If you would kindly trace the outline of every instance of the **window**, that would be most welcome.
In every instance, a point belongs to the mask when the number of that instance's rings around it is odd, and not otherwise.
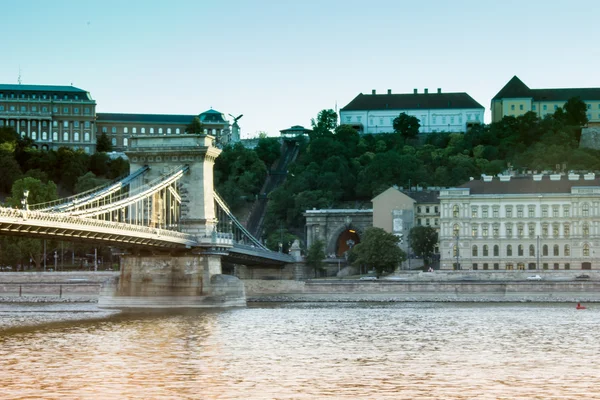
[[[89,142],[90,140],[90,133],[88,132],[84,132],[84,140],[85,142]]]
[[[48,139],[48,135],[47,132],[43,131],[42,134],[42,135],[41,139],[45,141]]]
[[[425,213],[428,214],[430,213],[430,207],[426,207],[426,209]]]
[[[515,110],[515,105],[511,105],[511,110]]]
[[[494,270],[499,270],[499,263],[494,263],[493,266]]]
[[[559,236],[559,225],[557,224],[553,224],[553,237],[556,238]]]
[[[517,227],[517,235],[519,238],[523,238],[524,234],[524,226],[521,224],[520,223]]]
[[[568,244],[567,243],[564,247],[564,256],[570,256],[570,248]]]
[[[531,223],[528,226],[528,230],[529,236],[530,238],[535,237],[535,224]]]
[[[158,130],[158,134],[162,134],[163,132],[163,128],[159,128]]]
[[[176,134],[180,134],[180,128],[176,128],[175,132]]]
[[[32,131],[31,134],[31,139],[36,140],[37,140],[37,133],[34,131]]]
[[[570,263],[565,263],[565,270],[569,270],[570,268]]]
[[[154,134],[154,129],[152,126],[149,131],[150,134]]]
[[[493,218],[499,218],[499,208],[498,206],[494,206],[493,209]]]
[[[453,208],[453,216],[454,218],[458,218],[459,216],[459,207],[458,205],[454,205]]]
[[[583,203],[582,206],[582,216],[584,217],[588,217],[589,215],[589,204],[587,203]]]
[[[111,129],[111,133],[115,134],[117,133],[117,129],[116,127],[112,127]]]
[[[434,220],[434,225],[437,226],[438,226],[438,220],[436,217]]]
[[[171,134],[172,132],[171,128],[167,128],[167,134]]]
[[[554,263],[553,268],[556,270],[560,269],[559,268],[559,264],[558,263]]]
[[[126,147],[128,146],[128,138],[124,138],[123,141],[123,146]]]
[[[419,205],[417,208],[417,213],[421,214],[419,213],[421,213],[421,208]]]
[[[52,140],[56,142],[56,141],[60,140],[58,138],[58,132],[53,132],[52,136]]]
[[[507,263],[506,266],[506,270],[513,270],[513,263]]]
[[[482,236],[485,238],[489,237],[488,236],[488,227],[487,225],[483,225],[482,228]]]
[[[547,110],[547,105],[543,105],[543,109],[544,111]]]
[[[532,105],[532,111],[536,111],[536,105],[534,105],[536,104]]]
[[[475,238],[477,237],[478,233],[478,228],[475,224],[475,226],[472,226],[472,237]]]
[[[506,236],[507,238],[511,238],[513,235],[513,230],[511,225],[507,225],[506,228]]]
[[[68,107],[64,107],[63,109],[63,113],[66,114],[68,114]]]
[[[530,218],[534,218],[535,216],[535,206],[529,206],[528,209],[528,217]]]
[[[26,126],[26,121],[22,120],[21,122],[21,126],[24,127]]]
[[[524,250],[523,245],[518,245],[518,256],[523,256],[524,254]]]
[[[535,249],[534,245],[530,245],[529,248],[529,255],[530,257],[534,257],[535,255]]]
[[[591,109],[591,104],[587,104],[587,109]]]
[[[137,128],[136,127],[132,127],[132,133],[135,134],[137,133]]]
[[[563,228],[563,233],[565,238],[569,238],[570,236],[570,226],[569,224],[565,224]]]
[[[505,210],[506,214],[507,219],[508,218],[512,218],[512,206],[506,206]]]
[[[425,219],[425,224],[426,226],[430,226],[430,219],[428,218]]]
[[[142,127],[141,129],[141,133],[143,134],[147,133],[145,131],[145,127]]]
[[[558,107],[557,105],[554,105],[554,109],[555,111],[559,108]]]
[[[542,235],[544,238],[548,236],[548,226],[547,224],[543,224],[542,227]]]
[[[498,257],[499,255],[499,247],[498,245],[494,245],[493,250],[493,255],[494,257]]]
[[[27,110],[26,106],[21,106],[20,109],[23,113],[24,112]]]
[[[454,237],[458,237],[459,235],[460,229],[458,224],[455,224],[453,227],[453,235]]]
[[[128,132],[128,127],[124,127],[123,129],[123,133],[127,134]]]
[[[73,140],[77,142],[79,141],[79,132],[74,132],[73,136]]]
[[[88,114],[90,113],[90,109],[87,107],[85,108],[84,109],[84,114]]]
[[[476,206],[474,206],[471,208],[472,218],[477,218],[478,216],[478,211]]]
[[[63,132],[63,141],[69,141],[69,133],[67,132]]]
[[[80,126],[80,125],[79,121],[74,121],[74,127],[77,128]]]
[[[483,265],[483,269],[486,270],[488,270],[489,269],[488,264],[489,263],[484,263]]]
[[[79,114],[79,108],[75,107],[74,110],[74,114]]]
[[[507,245],[506,252],[507,256],[512,256],[512,245]]]
[[[488,245],[484,245],[483,248],[483,256],[485,257],[489,256],[489,250]]]
[[[520,111],[521,110],[525,109],[524,108],[522,104],[520,105],[519,106]]]
[[[523,206],[518,206],[517,209],[517,218],[523,218]]]
[[[582,232],[584,237],[588,237],[589,235],[589,225],[588,223],[584,223],[583,225]]]
[[[102,133],[107,133],[107,127],[102,127]]]
[[[89,129],[91,124],[90,125],[90,121],[85,121],[84,123],[84,127],[87,129]]]
[[[483,207],[482,210],[482,218],[488,218],[488,207]]]
[[[111,142],[112,146],[116,146],[117,144],[117,139],[113,137],[111,140]]]
[[[543,245],[542,250],[542,255],[544,256],[548,256],[548,245]]]
[[[36,106],[32,106],[31,109],[32,112],[36,112],[37,111],[37,107]]]
[[[477,257],[478,255],[478,249],[476,245],[472,246],[472,255],[473,257]]]
[[[555,256],[559,256],[559,247],[558,245],[554,245],[553,248],[553,255]]]
[[[564,206],[563,210],[563,214],[565,218],[569,218],[570,216],[570,207],[568,206]]]
[[[499,227],[498,225],[494,225],[493,228],[493,236],[494,238],[498,238],[499,236]]]
[[[417,225],[420,226],[422,225],[421,219],[419,217],[417,220]]]

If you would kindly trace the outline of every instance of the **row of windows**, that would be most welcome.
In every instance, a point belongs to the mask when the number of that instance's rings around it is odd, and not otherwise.
[[[70,96],[66,94],[62,95],[54,94],[51,95],[46,93],[38,94],[34,93],[29,95],[22,93],[20,95],[13,93],[8,93],[0,92],[0,99],[6,98],[9,99],[28,99],[39,100],[37,99],[45,100],[49,99],[58,100],[78,100],[80,99],[79,95]]]
[[[173,128],[166,128],[164,131],[163,128],[159,128],[156,130],[158,134],[162,134],[166,131],[167,134],[171,134],[173,133],[178,134],[182,133],[180,128],[171,129]],[[137,127],[131,127],[131,134],[137,134],[138,132]],[[154,134],[156,129],[152,127],[148,129],[148,134]],[[101,129],[102,133],[108,133],[108,127],[104,126]],[[129,127],[123,127],[123,132],[121,133],[128,134],[129,132]],[[139,133],[146,134],[146,128],[141,126]],[[111,127],[111,133],[116,134],[117,132],[117,127]]]
[[[528,257],[536,257],[536,247],[532,243],[528,248]],[[583,251],[582,253],[584,257],[590,257],[590,245],[586,243],[583,246]],[[489,245],[482,245],[482,257],[486,257],[490,256]],[[566,244],[563,248],[563,256],[571,256],[571,250],[570,245]],[[479,248],[477,245],[473,245],[471,251],[472,257],[479,257]],[[517,245],[517,252],[516,256],[524,256],[525,246],[523,245]],[[513,256],[513,246],[507,244],[505,256]],[[560,256],[560,245],[555,245],[552,247],[553,251],[553,256]],[[542,245],[542,256],[549,256],[549,245]],[[494,257],[500,257],[499,251],[500,249],[498,245],[494,245],[492,255]],[[457,247],[453,246],[453,256],[457,257]]]
[[[92,122],[90,121],[85,121],[82,123],[79,121],[62,121],[62,126],[67,130],[71,125],[75,128],[80,128],[82,125],[84,129],[90,129]],[[39,126],[44,127],[48,127],[48,121],[42,121],[38,125],[38,121],[32,120],[29,122],[30,128],[35,128]],[[25,128],[28,125],[26,120],[21,120],[19,124],[21,128]],[[54,120],[56,121],[52,121],[52,126],[56,128],[59,126],[59,121]],[[10,126],[14,127],[16,124],[15,120],[10,120]],[[0,126],[4,126],[5,123],[4,120],[0,120]]]
[[[518,238],[523,238],[525,235],[525,224],[516,224],[516,232]],[[527,223],[528,235],[531,238],[536,236],[536,223]],[[513,225],[510,223],[505,223],[505,234],[507,238],[513,238]],[[556,223],[551,225],[553,238],[558,238],[560,234],[560,224]],[[550,224],[544,223],[541,227],[541,236],[544,238],[548,237]],[[563,237],[568,238],[571,236],[571,228],[570,224],[566,223],[563,226]],[[588,237],[590,233],[590,229],[589,224],[586,222],[582,224],[582,237]],[[494,238],[499,238],[500,224],[497,223],[492,225],[492,234]],[[479,237],[479,227],[476,223],[471,226],[471,236],[475,238]],[[481,235],[484,239],[489,236],[489,226],[487,224],[483,225],[482,224]],[[457,237],[460,233],[460,226],[456,223],[453,227],[453,236]]]
[[[425,226],[431,226],[431,220],[433,220],[434,227],[439,225],[439,222],[437,218],[432,219],[428,218],[426,218],[424,219],[425,223]],[[420,218],[417,219],[417,224],[418,226],[422,226],[422,219]]]
[[[69,114],[71,113],[76,115],[82,112],[85,116],[90,114],[90,108],[86,107],[81,110],[79,107],[73,107],[71,112],[71,107],[62,107],[62,114]],[[37,106],[32,106],[28,107],[23,105],[18,108],[19,112],[39,112],[48,113],[48,107],[44,106],[38,108]],[[16,112],[17,110],[17,106],[12,105],[10,106],[0,105],[0,111],[4,111],[6,110]],[[52,112],[56,114],[59,113],[59,107],[53,107]]]
[[[511,270],[515,269],[514,263],[506,263],[505,268],[507,270]],[[525,263],[517,263],[516,269],[525,270]],[[485,270],[491,269],[489,263],[482,263],[482,269]],[[493,270],[500,270],[500,263],[493,263]],[[536,268],[536,263],[529,263],[528,269],[535,270]],[[542,263],[544,271],[549,269],[549,263]],[[554,263],[552,267],[556,270],[560,270],[559,263]],[[564,263],[564,270],[570,270],[570,263]],[[472,266],[473,270],[478,270],[479,267],[477,263],[473,263]],[[582,269],[591,269],[591,266],[582,265]]]
[[[432,116],[432,124],[438,124],[438,118],[441,118],[441,124],[445,125],[447,121],[451,124],[455,124],[455,116],[448,117],[444,116],[439,117],[437,116]],[[378,117],[379,125],[383,126],[389,118],[389,125],[393,125],[393,121],[398,116],[394,117]],[[467,114],[467,121],[480,121],[480,114]],[[422,124],[426,126],[427,115],[422,115],[419,117],[417,117]],[[369,117],[369,125],[374,126],[377,120]],[[464,118],[460,114],[457,119],[458,123],[462,124]],[[352,123],[352,116],[346,116],[346,123]],[[360,123],[362,122],[362,116],[356,116],[356,121]]]
[[[62,137],[62,142],[69,142],[72,137],[72,141],[79,142],[81,137],[79,132],[73,132],[72,136],[71,136],[69,132],[63,132]],[[91,136],[89,132],[83,132],[83,142],[90,142]],[[44,141],[48,141],[48,132],[42,131],[40,136],[40,140]],[[59,132],[52,132],[52,141],[57,142],[59,141]],[[30,138],[34,140],[38,140],[37,132],[31,131]],[[21,136],[24,137],[26,136],[26,132],[21,132]]]
[[[439,208],[438,206],[434,206],[433,208],[429,206],[418,206],[417,209],[417,213],[420,214],[421,214],[424,209],[425,213],[426,214],[430,214],[432,209],[434,210],[434,214],[439,214]]]
[[[516,218],[525,218],[525,210],[527,210],[527,218],[536,218],[536,205],[530,205],[526,206],[522,205],[513,206],[507,204],[504,208],[506,218],[513,218],[513,210],[516,210]],[[549,217],[551,211],[552,217],[557,218],[561,217],[560,212],[560,205],[555,205],[551,206],[545,205],[541,205],[541,217],[544,218]],[[590,215],[590,207],[589,203],[583,203],[581,206],[581,217],[587,217]],[[570,205],[562,205],[562,217],[567,218],[571,217],[570,209],[571,211]],[[480,207],[476,206],[471,206],[471,218],[479,218]],[[481,206],[481,218],[488,218],[490,206]],[[491,209],[493,218],[499,218],[500,212],[500,206],[492,206]],[[460,208],[458,205],[454,205],[452,209],[452,214],[454,218],[460,218]]]

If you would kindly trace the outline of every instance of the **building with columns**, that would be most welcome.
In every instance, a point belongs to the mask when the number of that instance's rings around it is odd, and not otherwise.
[[[549,89],[531,89],[515,75],[494,97],[491,102],[492,122],[497,122],[506,116],[518,117],[528,112],[534,112],[540,118],[553,114],[558,108],[562,108],[569,99],[574,97],[578,97],[586,104],[588,121],[592,125],[600,124],[600,88],[571,88]]]
[[[0,84],[0,126],[9,126],[13,128],[23,137],[30,137],[34,142],[36,147],[43,149],[56,149],[63,146],[82,149],[88,153],[94,153],[96,145],[96,103],[87,91],[71,86],[20,85]]]
[[[416,88],[412,94],[393,94],[391,90],[383,94],[377,94],[375,89],[371,94],[360,94],[340,110],[340,124],[350,124],[362,134],[390,133],[394,131],[393,122],[402,112],[419,119],[420,125],[419,133],[450,132],[465,132],[470,126],[483,123],[485,108],[466,93],[444,93],[439,87],[435,93],[429,93],[427,88],[420,94]]]
[[[561,174],[518,176],[483,176],[481,180],[473,180],[457,188],[442,189],[440,193],[440,241],[441,269],[504,270],[522,269],[533,270],[586,270],[600,267],[598,260],[600,255],[600,179],[593,173],[582,175],[573,173],[566,175]]]

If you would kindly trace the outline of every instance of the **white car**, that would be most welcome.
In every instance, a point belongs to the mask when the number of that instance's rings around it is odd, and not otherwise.
[[[534,280],[538,281],[542,280],[542,277],[539,275],[532,275],[534,276],[529,276],[525,279],[530,280]]]
[[[372,281],[377,280],[377,277],[373,276],[363,276],[362,278],[361,276],[359,280],[365,280]]]

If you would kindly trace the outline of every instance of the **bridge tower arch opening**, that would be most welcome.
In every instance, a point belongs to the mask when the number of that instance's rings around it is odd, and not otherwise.
[[[341,257],[345,255],[347,251],[351,250],[351,248],[360,243],[360,237],[357,231],[351,228],[347,228],[340,233],[337,239],[336,246],[336,256]]]

